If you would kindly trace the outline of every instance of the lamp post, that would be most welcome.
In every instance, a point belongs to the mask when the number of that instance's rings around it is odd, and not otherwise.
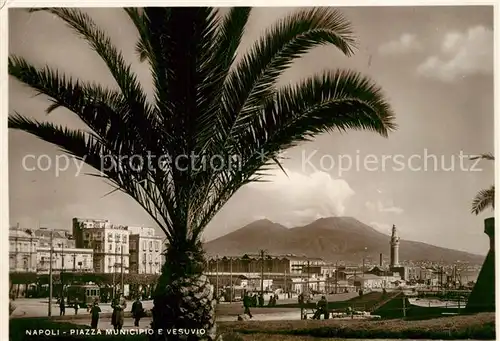
[[[123,254],[123,246],[122,244],[121,251],[121,293],[123,296],[124,292],[124,275]]]
[[[264,263],[265,253],[262,249],[260,252],[261,266],[260,273],[261,271],[261,283],[260,287],[261,295],[263,295],[264,287]]]
[[[50,317],[52,312],[51,307],[52,307],[53,285],[53,278],[52,276],[53,268],[52,264],[53,260],[53,231],[51,231],[50,234],[50,254],[49,259],[50,257],[49,270],[49,291],[48,312],[48,316]]]
[[[216,297],[218,297],[219,293],[219,262],[219,258],[217,254],[216,257]]]
[[[232,303],[233,299],[233,272],[232,261],[232,257],[229,258],[230,264],[230,303]]]

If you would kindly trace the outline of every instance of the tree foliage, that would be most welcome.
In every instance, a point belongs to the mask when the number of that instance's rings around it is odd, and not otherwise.
[[[199,247],[200,234],[205,226],[237,190],[249,182],[261,180],[276,163],[280,168],[279,153],[324,132],[355,130],[369,130],[385,136],[395,128],[394,115],[380,87],[367,77],[354,71],[333,69],[305,78],[300,83],[281,86],[278,81],[293,62],[317,46],[332,45],[349,57],[357,47],[350,24],[337,10],[330,8],[314,8],[296,11],[280,20],[237,59],[237,52],[252,9],[241,7],[233,8],[223,16],[214,8],[156,8],[124,9],[138,31],[137,51],[140,59],[149,64],[154,87],[154,100],[150,102],[129,63],[104,31],[99,28],[88,14],[73,8],[49,8],[41,10],[60,18],[98,54],[107,66],[117,85],[112,89],[74,79],[49,66],[37,67],[22,57],[9,56],[9,74],[48,98],[47,114],[62,106],[79,117],[88,127],[90,132],[38,121],[17,113],[9,117],[9,128],[23,130],[55,145],[94,168],[118,190],[127,193],[146,210],[164,231],[171,245],[187,250]],[[165,163],[154,160],[146,168],[135,162],[119,162],[122,155],[151,160],[151,155],[164,156],[175,162]],[[111,155],[119,166],[102,168]],[[214,166],[206,165],[216,157],[226,160]],[[228,166],[229,160],[237,159],[237,167]],[[179,267],[186,266],[179,258]]]

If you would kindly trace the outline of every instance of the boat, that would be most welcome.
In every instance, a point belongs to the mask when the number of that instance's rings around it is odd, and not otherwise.
[[[465,299],[460,301],[456,300],[441,300],[437,299],[419,298],[408,298],[409,303],[414,306],[420,307],[437,308],[448,308],[452,309],[463,308],[466,306],[467,302]]]

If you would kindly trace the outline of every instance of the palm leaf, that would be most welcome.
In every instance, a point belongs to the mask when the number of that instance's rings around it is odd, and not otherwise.
[[[495,160],[495,158],[493,154],[491,153],[487,153],[485,154],[481,154],[476,156],[470,157],[470,160],[484,159],[485,160]]]
[[[487,208],[490,207],[494,210],[495,192],[495,186],[491,186],[489,189],[485,189],[478,192],[478,193],[475,197],[472,203],[472,213],[477,215],[482,212]]]

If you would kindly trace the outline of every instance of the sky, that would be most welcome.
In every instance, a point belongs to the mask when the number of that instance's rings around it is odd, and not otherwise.
[[[305,225],[320,217],[351,216],[386,234],[395,223],[402,238],[486,255],[489,240],[483,232],[483,220],[493,214],[490,210],[477,216],[470,214],[471,200],[478,191],[494,183],[493,162],[476,163],[468,160],[468,155],[493,152],[494,135],[493,90],[493,7],[344,7],[340,9],[353,26],[359,47],[354,56],[347,58],[332,47],[319,47],[292,65],[280,80],[281,86],[327,70],[353,69],[370,77],[382,87],[395,112],[398,129],[385,138],[369,132],[330,133],[321,135],[284,153],[286,174],[277,169],[269,182],[248,185],[237,192],[206,228],[203,239],[209,240],[228,233],[257,219],[265,218],[289,227]],[[93,170],[65,158],[57,148],[21,131],[9,131],[9,180],[10,224],[28,228],[40,226],[70,229],[72,217],[108,219],[117,224],[156,226],[132,199],[121,193],[107,195],[112,189],[101,179],[86,175]],[[29,13],[20,9],[9,9],[9,53],[22,56],[37,66],[48,65],[74,77],[112,87],[114,83],[100,58],[61,21],[46,13]],[[125,13],[120,9],[85,9],[122,52],[150,95],[152,88],[148,67],[138,61],[134,51],[137,33]],[[9,79],[9,111],[75,128],[84,127],[75,115],[60,108],[48,116],[43,112],[50,103],[13,79]],[[272,24],[296,8],[254,8],[239,52],[244,52]]]

